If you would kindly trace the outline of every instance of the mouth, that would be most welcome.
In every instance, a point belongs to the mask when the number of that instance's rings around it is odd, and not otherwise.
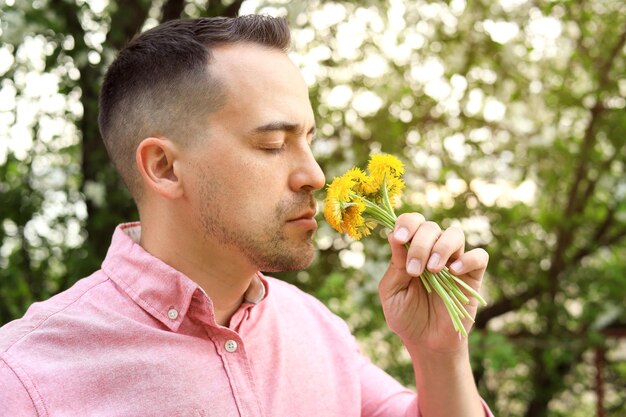
[[[314,218],[317,212],[317,209],[310,209],[303,212],[288,220],[286,224],[289,224],[308,229],[313,229],[313,230],[317,229],[317,222]]]
[[[314,218],[316,214],[316,210],[307,210],[306,212],[302,213],[296,217],[293,218],[287,221],[295,221],[309,219],[314,219]]]

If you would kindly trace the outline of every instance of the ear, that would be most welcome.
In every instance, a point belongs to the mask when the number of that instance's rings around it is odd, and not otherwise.
[[[145,186],[162,196],[168,199],[176,199],[183,195],[183,190],[181,178],[179,176],[179,154],[178,149],[174,143],[164,138],[149,137],[143,140],[138,146],[136,153],[136,162]]]

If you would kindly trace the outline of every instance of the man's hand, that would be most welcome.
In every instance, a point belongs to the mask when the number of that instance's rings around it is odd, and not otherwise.
[[[389,327],[401,338],[408,349],[433,353],[452,353],[467,347],[467,340],[461,339],[455,330],[442,300],[436,293],[428,294],[422,285],[419,276],[426,268],[435,274],[447,265],[452,273],[458,276],[478,292],[488,261],[488,253],[481,248],[465,252],[465,236],[461,229],[452,226],[444,231],[435,223],[427,221],[421,214],[409,213],[398,216],[395,229],[388,237],[393,252],[390,266],[380,282],[379,291],[385,316]],[[478,302],[470,296],[470,304],[465,308],[475,318]],[[465,318],[463,322],[468,333],[471,327],[471,322]],[[410,244],[409,250],[404,246]]]

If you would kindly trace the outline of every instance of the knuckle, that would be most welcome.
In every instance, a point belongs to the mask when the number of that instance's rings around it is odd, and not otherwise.
[[[423,227],[433,230],[437,231],[441,231],[441,227],[435,222],[431,221],[425,221],[422,226]]]
[[[446,229],[446,232],[453,234],[455,234],[463,237],[464,239],[464,233],[463,229],[458,226],[451,226]]]
[[[413,214],[418,222],[420,223],[424,223],[426,220],[424,216],[422,214],[418,213],[413,213]]]
[[[450,242],[446,240],[441,239],[437,241],[433,250],[441,254],[448,254],[452,253],[455,249],[455,246]]]
[[[416,213],[404,213],[399,215],[396,221],[395,229],[402,227],[406,228],[413,233],[423,224],[424,218],[420,214]]]
[[[430,252],[431,247],[423,243],[420,243],[414,242],[411,246],[408,252],[409,256],[413,254],[413,257],[420,256],[424,256]]]
[[[485,266],[486,267],[489,261],[489,254],[486,250],[482,249],[480,249],[480,252],[483,256],[483,266]]]
[[[455,250],[465,245],[465,238],[463,233],[461,229],[456,227],[452,227],[445,230],[442,234],[440,238],[437,243],[441,247],[452,250]]]
[[[489,254],[485,249],[481,248],[477,248],[476,250],[479,256],[486,262],[489,260]]]
[[[481,248],[477,248],[471,251],[474,259],[474,261],[476,264],[477,268],[485,268],[488,264],[489,259],[489,255],[487,251]]]
[[[402,213],[404,214],[400,214],[397,219],[398,223],[400,221],[406,220],[408,216],[408,213]]]

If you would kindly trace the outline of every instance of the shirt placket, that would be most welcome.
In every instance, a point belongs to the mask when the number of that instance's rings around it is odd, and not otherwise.
[[[244,343],[239,334],[229,329],[223,328],[219,328],[214,334],[210,336],[222,361],[232,391],[233,397],[241,417],[262,417],[263,414],[257,398],[257,392],[248,358],[247,357]]]
[[[222,362],[226,376],[230,385],[232,396],[241,417],[264,417],[259,401],[249,361],[247,356],[243,339],[237,331],[218,325],[212,320],[204,323],[207,335],[215,347],[216,351]],[[233,316],[231,323],[233,328],[238,329],[247,316],[251,304],[244,304]],[[214,317],[212,313],[212,304],[206,294],[202,291],[204,300],[202,310],[206,310],[210,317]]]

